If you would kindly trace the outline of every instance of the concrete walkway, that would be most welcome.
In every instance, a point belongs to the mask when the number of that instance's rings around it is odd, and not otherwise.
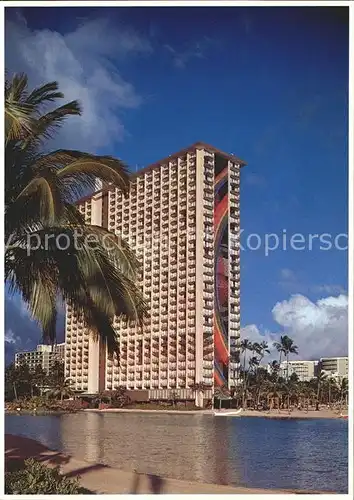
[[[267,490],[209,484],[163,478],[157,476],[124,471],[97,463],[92,463],[74,458],[57,451],[50,450],[38,442],[28,438],[6,434],[5,439],[5,468],[12,462],[21,462],[28,458],[33,458],[49,466],[59,465],[62,473],[69,477],[80,479],[80,485],[98,494],[147,494],[151,493],[174,494],[272,494],[297,493],[310,493],[306,491],[274,490]]]

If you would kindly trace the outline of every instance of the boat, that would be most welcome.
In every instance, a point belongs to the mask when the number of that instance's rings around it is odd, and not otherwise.
[[[219,416],[217,417],[224,416],[232,417],[235,416],[240,416],[241,412],[242,414],[242,409],[237,409],[239,410],[222,410],[214,411],[214,416]]]

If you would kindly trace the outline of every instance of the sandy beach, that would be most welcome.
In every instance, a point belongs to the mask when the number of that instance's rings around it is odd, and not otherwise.
[[[235,417],[258,417],[279,419],[300,418],[328,418],[332,419],[347,418],[347,412],[343,412],[342,415],[337,411],[325,409],[320,409],[319,411],[311,410],[307,412],[304,410],[292,410],[290,413],[286,410],[272,410],[271,412],[267,411],[247,410],[243,411]],[[229,410],[192,410],[188,411],[180,410],[167,410],[162,409],[158,410],[138,409],[138,408],[131,409],[121,408],[123,409],[114,408],[109,409],[88,409],[83,411],[88,412],[111,413],[140,413],[157,414],[161,413],[166,414],[195,415],[207,415],[214,416],[215,412],[226,415]]]
[[[286,410],[282,410],[281,409],[279,413],[277,409],[270,412],[266,411],[247,410],[243,411],[240,415],[246,417],[253,417],[276,418],[326,418],[335,419],[342,418],[346,418],[347,413],[346,412],[341,415],[338,411],[331,410],[327,409],[320,409],[319,411],[311,410],[307,412],[303,410],[292,410],[290,413]]]
[[[51,450],[34,440],[24,437],[5,434],[5,469],[12,462],[17,461],[21,462],[27,458],[33,458],[51,467],[59,465],[62,473],[72,478],[79,478],[81,485],[96,494],[147,494],[151,493],[174,494],[278,494],[291,493],[302,494],[310,492],[302,490],[288,490],[262,489],[220,485],[178,480],[171,478],[165,478],[149,474],[145,474],[134,471],[125,471],[98,463],[94,463],[66,455],[60,452]],[[325,493],[319,491],[310,493]]]

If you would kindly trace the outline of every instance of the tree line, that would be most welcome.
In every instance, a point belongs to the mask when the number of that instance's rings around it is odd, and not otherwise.
[[[307,410],[312,405],[317,411],[320,404],[341,409],[347,403],[348,391],[348,379],[344,378],[339,381],[319,369],[314,377],[310,380],[299,380],[297,373],[292,373],[289,377],[289,357],[293,354],[298,354],[298,348],[290,337],[285,335],[273,344],[279,355],[278,359],[271,361],[267,367],[261,366],[264,357],[270,353],[269,344],[264,341],[260,343],[252,342],[248,339],[243,339],[240,344],[241,360],[238,356],[229,360],[233,362],[238,362],[233,374],[233,384],[232,397],[236,402],[236,406],[244,408],[265,409],[270,411],[274,408],[290,410],[293,406]],[[286,371],[284,377],[281,369],[282,360],[286,360]]]
[[[74,391],[71,386],[70,380],[65,378],[64,371],[64,363],[56,359],[51,366],[48,374],[41,365],[37,365],[33,371],[27,363],[23,362],[16,365],[12,362],[5,370],[5,401],[17,401],[38,396],[45,395],[54,399],[58,399],[62,400],[74,395]]]

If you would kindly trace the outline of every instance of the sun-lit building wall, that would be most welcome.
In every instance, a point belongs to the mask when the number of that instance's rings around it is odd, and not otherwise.
[[[138,172],[132,180],[129,193],[125,196],[116,188],[107,189],[80,203],[80,210],[85,216],[87,222],[105,226],[111,231],[127,240],[141,264],[138,280],[145,298],[150,307],[149,315],[143,327],[130,324],[121,318],[116,318],[114,324],[120,336],[120,362],[113,356],[109,356],[96,341],[92,339],[79,318],[68,307],[66,329],[67,333],[66,374],[72,378],[77,389],[91,393],[123,386],[130,390],[145,390],[150,398],[162,399],[174,391],[182,398],[193,399],[193,383],[205,383],[208,387],[203,398],[210,398],[215,384],[229,386],[229,364],[231,351],[237,349],[240,328],[239,293],[239,252],[232,247],[239,232],[239,178],[242,161],[204,144],[199,143]]]

